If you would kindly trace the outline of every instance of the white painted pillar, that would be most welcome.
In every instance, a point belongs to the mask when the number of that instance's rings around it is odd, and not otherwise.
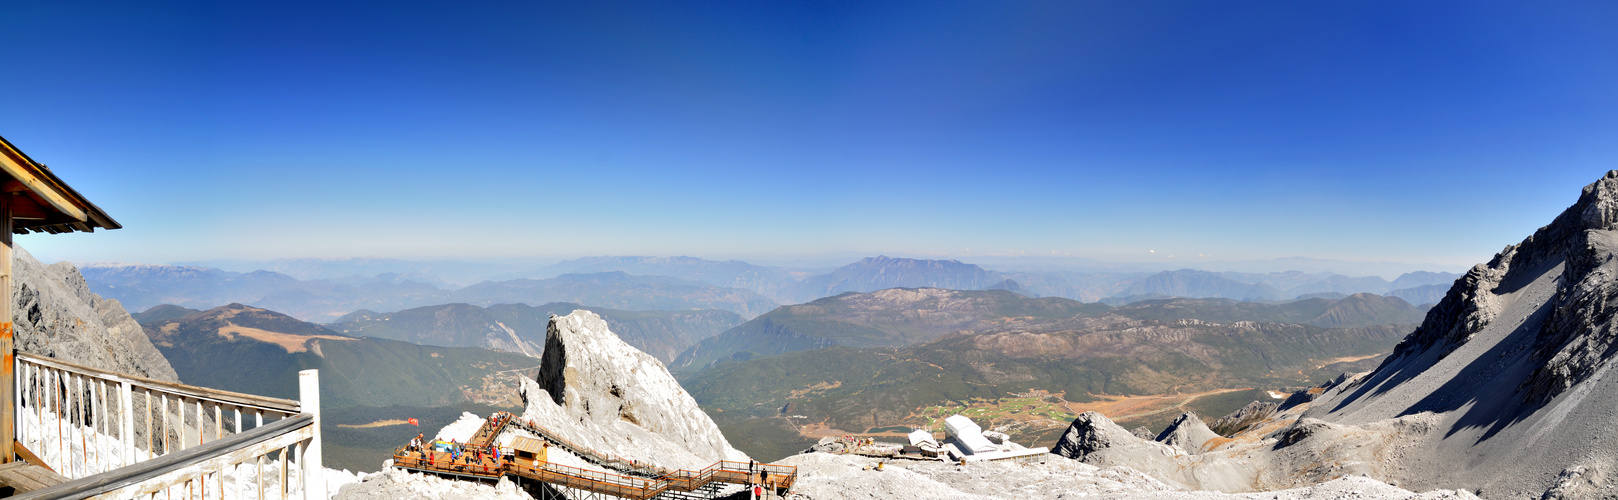
[[[314,416],[312,437],[303,454],[302,466],[304,470],[304,478],[305,498],[309,500],[325,500],[327,493],[325,485],[322,450],[319,380],[318,370],[299,371],[300,403],[300,412]]]

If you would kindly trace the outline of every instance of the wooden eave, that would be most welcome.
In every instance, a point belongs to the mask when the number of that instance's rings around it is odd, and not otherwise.
[[[97,228],[118,230],[122,226],[59,178],[45,165],[34,161],[8,141],[0,136],[0,195],[11,194],[12,232],[18,234],[41,232],[54,234],[78,231],[92,232]]]

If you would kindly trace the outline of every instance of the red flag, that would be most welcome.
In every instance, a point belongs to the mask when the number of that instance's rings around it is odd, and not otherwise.
[[[409,418],[408,421],[409,424],[414,426],[418,426],[420,425],[418,419],[414,418]]]

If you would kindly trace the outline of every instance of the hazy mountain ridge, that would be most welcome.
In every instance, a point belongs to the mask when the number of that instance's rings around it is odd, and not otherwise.
[[[525,356],[477,348],[435,347],[383,339],[353,337],[272,311],[234,303],[174,319],[154,321],[142,325],[148,337],[171,363],[183,383],[277,397],[297,397],[297,370],[321,369],[323,403],[331,407],[407,405],[416,406],[440,406],[463,402],[516,403],[516,372],[538,367],[538,360]]]
[[[543,352],[547,325],[551,315],[565,315],[577,310],[589,310],[601,316],[622,340],[666,363],[699,341],[711,337],[742,323],[743,317],[727,311],[708,310],[690,311],[627,311],[590,307],[569,303],[550,303],[537,306],[522,304],[498,304],[486,307],[458,303],[416,308],[390,313],[379,313],[361,310],[347,315],[328,325],[333,329],[348,334],[392,339],[427,345],[478,347],[515,352],[537,357]]]
[[[716,414],[727,431],[763,426],[788,430],[810,424],[853,432],[884,426],[925,426],[928,420],[916,412],[924,407],[1006,398],[1038,389],[1072,402],[1092,401],[1096,396],[1183,393],[1242,387],[1299,387],[1313,384],[1349,369],[1363,369],[1390,350],[1413,324],[1330,329],[1309,325],[1249,321],[1215,323],[1192,319],[1141,319],[1109,312],[995,331],[952,333],[932,342],[894,349],[836,346],[724,363],[683,376],[687,389],[702,403],[723,411]],[[992,420],[980,424],[1010,426],[1023,441],[1052,439],[1067,423],[1057,418],[1040,425]],[[745,451],[766,445],[733,438]],[[1232,401],[1227,412],[1248,402]],[[1164,308],[1162,303],[1140,308]]]
[[[1450,284],[1434,284],[1394,290],[1389,292],[1387,295],[1401,298],[1410,303],[1415,304],[1435,304],[1442,300],[1450,288]]]
[[[397,280],[390,276],[339,283],[323,280],[306,281],[270,271],[239,273],[210,268],[143,264],[122,266],[91,266],[82,270],[93,291],[119,300],[132,310],[143,310],[162,304],[170,304],[195,309],[207,309],[230,303],[243,303],[284,311],[297,317],[330,320],[355,309],[386,309],[395,304],[433,303],[447,299],[447,292],[430,284],[406,280]]]
[[[971,290],[1017,285],[1016,293],[1037,297],[1059,297],[1116,304],[1180,297],[1223,298],[1272,301],[1325,293],[1389,293],[1414,304],[1435,303],[1454,274],[1414,271],[1389,282],[1376,277],[1349,277],[1325,273],[1311,274],[1295,271],[1268,273],[1211,272],[1188,270],[1141,273],[1046,271],[991,271],[956,261],[878,257],[861,260],[826,273],[812,276],[735,261],[711,261],[689,257],[596,257],[569,261],[546,268],[548,272],[571,269],[604,271],[562,274],[555,277],[486,281],[452,290],[424,281],[423,276],[389,271],[368,277],[353,276],[309,281],[270,271],[239,273],[204,267],[151,265],[88,265],[84,273],[93,290],[139,310],[165,303],[201,310],[233,302],[275,309],[309,321],[331,321],[356,310],[390,311],[460,302],[486,306],[504,303],[544,304],[558,301],[617,310],[668,310],[711,309],[726,310],[750,318],[769,311],[788,297],[807,302],[833,291],[869,291],[897,287],[935,287]],[[358,268],[394,268],[403,265],[385,259],[374,267],[362,258]],[[285,269],[302,260],[279,261]],[[1395,284],[1416,286],[1390,291]],[[317,267],[329,264],[317,261],[303,265]]]
[[[622,273],[571,274],[544,280],[487,281],[451,291],[398,274],[386,273],[366,278],[352,277],[335,280],[301,280],[270,271],[239,273],[199,267],[137,264],[133,265],[100,265],[84,268],[85,279],[96,293],[119,300],[132,310],[144,310],[164,303],[194,309],[206,309],[235,302],[280,311],[305,320],[331,321],[356,310],[388,311],[458,302],[486,305],[505,303],[540,304],[566,302],[623,310],[669,310],[720,309],[751,317],[772,309],[777,304],[753,292],[664,277],[627,275]]]
[[[1414,272],[1401,275],[1391,282],[1375,276],[1355,277],[1326,273],[1310,274],[1294,271],[1275,273],[1223,273],[1184,269],[1157,273],[1140,280],[1103,301],[1112,304],[1120,304],[1166,297],[1205,298],[1223,298],[1258,301],[1288,300],[1307,296],[1334,293],[1349,295],[1360,293],[1387,294],[1404,288],[1403,298],[1415,305],[1435,302],[1408,300],[1426,298],[1425,291],[1438,287],[1446,288],[1461,275],[1441,272]]]
[[[529,273],[543,277],[554,277],[566,274],[575,274],[615,272],[646,276],[663,276],[724,287],[751,290],[780,303],[789,302],[779,293],[796,285],[800,280],[787,271],[752,264],[738,260],[716,261],[684,256],[666,257],[626,256],[601,256],[574,259],[543,268],[536,273]]]
[[[1031,298],[1004,291],[965,291],[923,288],[883,290],[866,294],[848,293],[800,305],[782,307],[693,346],[670,365],[675,370],[698,370],[726,360],[751,358],[838,345],[854,347],[902,347],[934,341],[949,333],[1017,330],[1046,331],[1073,328],[1085,318],[1110,314],[1140,320],[1192,320],[1220,323],[1252,321],[1304,324],[1326,328],[1356,327],[1420,322],[1423,312],[1397,298],[1362,293],[1336,300],[1310,299],[1275,304],[1218,299],[1168,299],[1145,301],[1116,308],[1052,297]]]
[[[1177,298],[1138,302],[1113,309],[1109,313],[1140,319],[1172,320],[1177,319],[1191,319],[1216,323],[1232,323],[1242,321],[1253,321],[1304,324],[1326,328],[1359,327],[1376,325],[1420,323],[1426,311],[1397,298],[1364,293],[1335,299],[1313,298],[1277,303],[1244,302],[1231,299],[1193,299]]]
[[[1008,327],[1036,319],[1071,317],[1106,310],[1106,306],[1056,298],[1030,298],[1003,290],[982,290],[968,291],[931,288],[896,288],[867,293],[848,293],[799,305],[784,306],[698,344],[679,356],[670,368],[680,370],[698,369],[740,353],[746,356],[771,355],[835,345],[859,347],[899,347],[933,341],[953,331]]]
[[[982,290],[1003,281],[1006,277],[984,270],[978,266],[951,260],[925,260],[880,256],[867,258],[840,268],[827,274],[808,277],[798,284],[793,294],[798,303],[848,292],[869,292],[893,288],[938,288],[958,290]]]
[[[557,302],[566,302],[606,308],[630,310],[678,310],[711,309],[731,311],[744,317],[751,318],[775,308],[778,304],[753,291],[718,287],[704,283],[660,276],[640,276],[617,271],[585,274],[566,274],[550,279],[518,279],[498,282],[490,281],[469,286],[453,292],[450,297],[455,301],[487,306],[504,303],[543,304]]]
[[[1243,283],[1225,277],[1217,273],[1189,270],[1167,271],[1152,275],[1132,285],[1114,297],[1126,302],[1132,297],[1228,298],[1240,300],[1272,300],[1280,298],[1282,291],[1263,283]]]

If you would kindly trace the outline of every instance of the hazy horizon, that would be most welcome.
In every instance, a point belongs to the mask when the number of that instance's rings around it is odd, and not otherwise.
[[[771,268],[802,272],[822,273],[872,257],[951,260],[979,266],[990,271],[1023,272],[1121,273],[1146,274],[1187,269],[1203,271],[1257,274],[1296,272],[1311,274],[1337,274],[1356,277],[1376,276],[1390,281],[1402,274],[1419,271],[1463,273],[1470,267],[1425,263],[1350,261],[1298,257],[1237,261],[1209,260],[1196,261],[1126,262],[1073,257],[1023,256],[949,256],[846,252],[816,256],[801,256],[789,259],[707,258],[700,256],[583,256],[567,258],[406,259],[370,257],[333,258],[289,258],[262,260],[240,259],[212,259],[168,262],[74,261],[77,266],[166,265],[208,267],[234,272],[275,271],[301,279],[328,279],[344,277],[370,277],[385,273],[417,273],[458,287],[496,277],[509,278],[539,271],[571,261],[584,259],[633,257],[668,258],[688,257],[718,262],[735,261]]]

